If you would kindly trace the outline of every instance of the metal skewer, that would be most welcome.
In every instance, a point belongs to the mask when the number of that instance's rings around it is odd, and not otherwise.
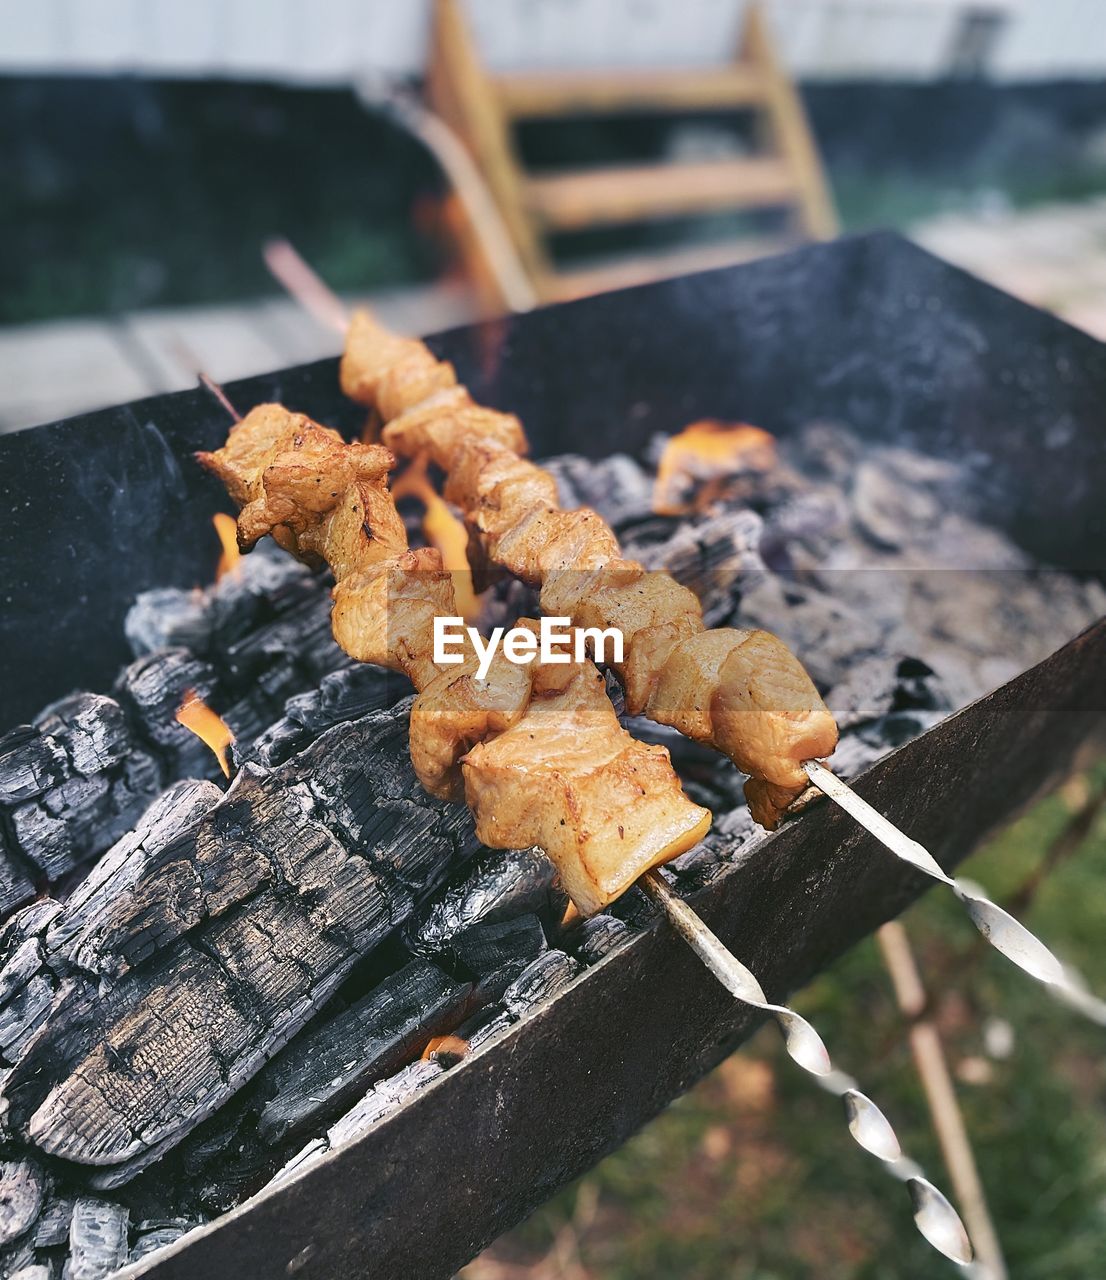
[[[882,1161],[888,1172],[905,1184],[911,1196],[916,1226],[925,1239],[944,1256],[963,1266],[971,1262],[973,1255],[968,1235],[958,1214],[946,1197],[924,1177],[921,1167],[904,1155],[890,1122],[876,1104],[860,1091],[854,1078],[834,1068],[820,1036],[810,1023],[786,1006],[771,1003],[753,973],[733,955],[687,903],[675,893],[657,870],[642,875],[637,884],[663,909],[669,921],[714,976],[737,999],[772,1016],[780,1028],[789,1057],[815,1078],[821,1088],[842,1100],[850,1134],[862,1148]]]
[[[891,1174],[906,1184],[913,1204],[914,1219],[920,1233],[935,1249],[960,1266],[971,1262],[973,1255],[969,1237],[955,1209],[944,1195],[925,1178],[920,1167],[904,1156],[893,1128],[881,1110],[858,1087],[854,1078],[834,1068],[821,1036],[807,1020],[788,1007],[770,1002],[754,974],[734,956],[693,910],[667,884],[657,870],[646,872],[636,883],[661,907],[671,924],[720,983],[737,999],[772,1016],[780,1027],[788,1055],[826,1090],[843,1101],[849,1131],[858,1145],[882,1161]],[[236,422],[243,420],[221,387],[202,371],[199,380]]]
[[[1044,943],[1016,919],[986,896],[980,887],[968,879],[949,876],[924,846],[910,838],[817,760],[802,765],[812,783],[874,836],[896,857],[949,887],[961,901],[979,932],[1000,952],[1019,967],[1046,986],[1050,992],[1101,1025],[1106,1025],[1106,1003],[1089,994],[1081,980],[1064,966]]]

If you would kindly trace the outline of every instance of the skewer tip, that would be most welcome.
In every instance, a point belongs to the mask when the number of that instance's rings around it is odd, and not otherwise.
[[[931,1245],[947,1258],[963,1267],[971,1264],[974,1256],[970,1240],[959,1215],[945,1196],[924,1177],[914,1176],[908,1180],[907,1185],[914,1207],[914,1219],[919,1231]]]

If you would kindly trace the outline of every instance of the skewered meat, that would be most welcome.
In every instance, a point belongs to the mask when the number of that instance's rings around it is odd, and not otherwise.
[[[539,589],[545,613],[569,616],[576,626],[621,629],[625,659],[614,667],[625,689],[627,710],[672,726],[719,749],[751,777],[745,792],[757,821],[775,828],[785,807],[808,785],[802,762],[833,753],[838,728],[806,671],[779,639],[764,631],[704,628],[698,599],[664,572],[648,572],[638,562],[622,558],[615,534],[593,510],[562,511],[553,476],[521,457],[523,433],[516,417],[477,406],[456,382],[452,366],[439,365],[441,381],[430,394],[432,355],[420,341],[394,338],[362,312],[352,321],[342,364],[342,385],[349,395],[376,408],[385,420],[383,442],[406,456],[427,452],[447,474],[446,496],[463,510],[471,533],[485,556]]]
[[[411,550],[386,482],[393,455],[381,445],[346,444],[337,433],[276,405],[261,405],[233,428],[224,447],[198,459],[221,478],[240,507],[238,539],[245,550],[268,532],[287,551],[313,563],[327,562],[335,574],[333,627],[336,640],[351,656],[405,671],[418,691],[410,721],[412,763],[422,784],[434,795],[470,803],[480,839],[494,848],[541,846],[553,861],[577,907],[586,914],[600,910],[646,871],[685,852],[706,833],[711,814],[685,797],[665,749],[638,742],[620,725],[597,669],[589,662],[514,664],[498,652],[481,680],[471,644],[460,665],[434,665],[433,618],[457,616],[452,579],[433,548]]]

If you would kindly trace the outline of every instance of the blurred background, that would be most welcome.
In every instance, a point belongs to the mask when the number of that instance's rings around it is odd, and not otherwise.
[[[405,0],[192,0],[0,0],[0,378],[5,386],[0,427],[9,429],[188,383],[197,360],[223,379],[330,352],[335,344],[279,292],[258,253],[266,237],[283,234],[343,293],[372,296],[391,322],[412,330],[441,329],[473,315],[774,251],[800,239],[890,225],[1006,288],[1106,337],[1106,25],[1100,0],[683,0]]]
[[[220,381],[333,353],[338,339],[284,295],[262,262],[262,243],[285,236],[343,296],[369,299],[392,325],[417,332],[678,271],[736,261],[843,232],[890,226],[1005,289],[1106,339],[1106,9],[1101,0],[412,0],[41,0],[0,5],[0,431],[192,384],[199,365]],[[766,1032],[609,1159],[464,1270],[465,1280],[806,1279],[939,1276],[948,1270],[910,1231],[898,1194],[862,1154],[841,1142],[838,1116],[782,1065],[778,1040]],[[1076,1021],[981,946],[950,900],[932,895],[907,914],[928,994],[904,1016],[875,939],[859,947],[797,1000],[891,1110],[906,1146],[935,1171],[945,1158],[914,1062],[919,1024],[938,1038],[1010,1276],[1077,1280],[1106,1275],[1106,1084],[1101,1033]],[[968,869],[1106,989],[1106,770],[1084,769],[982,852]]]

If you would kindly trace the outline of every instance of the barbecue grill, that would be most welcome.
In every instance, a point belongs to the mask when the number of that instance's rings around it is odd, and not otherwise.
[[[1102,573],[1106,442],[1098,426],[1106,389],[1106,348],[886,234],[805,249],[773,260],[573,303],[431,339],[481,401],[519,413],[538,456],[567,448],[594,457],[640,449],[650,437],[705,415],[745,418],[783,438],[814,418],[844,420],[863,437],[970,462],[987,518],[1040,560],[1074,572]],[[715,987],[669,930],[655,925],[639,933],[511,1030],[475,1053],[360,1137],[138,1267],[154,1276],[384,1273],[443,1277],[622,1140],[739,1044],[757,1021]],[[202,392],[187,392],[85,416],[0,440],[0,482],[11,518],[0,533],[6,594],[0,657],[1,724],[16,723],[74,687],[106,689],[128,657],[122,619],[139,590],[203,581],[210,569],[210,519],[226,500],[190,460],[193,450],[215,448],[227,434],[225,414]],[[1069,766],[1078,749],[1101,729],[1106,698],[1106,621],[1100,621],[1057,653],[881,761],[858,780],[857,789],[950,866]],[[732,865],[693,901],[704,918],[755,970],[773,1000],[801,984],[922,892],[927,880],[886,855],[843,815],[821,804]],[[352,432],[361,416],[339,393],[334,361],[323,361],[228,387],[236,404],[277,398]]]

